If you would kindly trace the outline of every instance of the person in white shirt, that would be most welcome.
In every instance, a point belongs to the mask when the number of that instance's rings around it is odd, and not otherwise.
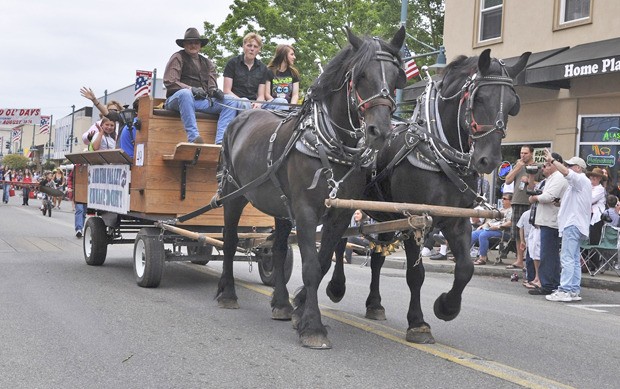
[[[592,200],[592,187],[590,181],[585,174],[587,166],[583,159],[576,156],[566,161],[565,166],[554,159],[549,151],[545,149],[545,159],[548,163],[552,163],[565,178],[568,182],[568,187],[561,198],[558,219],[559,230],[562,237],[562,243],[560,257],[562,267],[559,288],[553,293],[546,296],[546,300],[568,302],[581,300],[580,291],[581,274],[580,251],[580,243],[588,238],[591,218],[590,211]]]

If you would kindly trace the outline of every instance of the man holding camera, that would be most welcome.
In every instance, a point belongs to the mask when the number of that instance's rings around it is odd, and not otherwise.
[[[527,190],[532,190],[537,182],[542,181],[542,174],[533,158],[534,147],[530,145],[525,145],[521,147],[519,161],[518,159],[510,172],[506,177],[505,183],[510,184],[515,183],[512,201],[512,236],[514,237],[517,249],[517,258],[515,263],[507,266],[507,269],[523,269],[524,263],[524,251],[520,249],[520,240],[517,228],[518,222],[521,216],[530,206]]]
[[[165,69],[163,81],[167,91],[166,109],[179,111],[189,142],[198,143],[205,143],[199,134],[195,115],[196,111],[212,114],[219,114],[215,144],[221,144],[225,130],[230,122],[235,118],[240,105],[222,92],[217,85],[217,74],[214,64],[207,58],[199,54],[201,48],[208,42],[207,38],[202,38],[196,28],[188,28],[183,39],[176,39],[176,44],[184,49],[172,55]]]
[[[546,178],[542,193],[538,195],[533,195],[528,198],[530,203],[539,203],[536,209],[535,224],[540,230],[540,262],[538,272],[541,287],[535,289],[529,290],[528,294],[537,295],[548,295],[558,288],[560,280],[560,241],[558,225],[559,200],[567,189],[568,183],[564,177],[558,170],[557,165],[562,164],[562,158],[559,154],[553,153],[553,156],[549,155],[549,160],[553,159],[556,163],[546,162],[543,166],[543,173]]]

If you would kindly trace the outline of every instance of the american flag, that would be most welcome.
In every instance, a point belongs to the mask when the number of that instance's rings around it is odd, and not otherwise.
[[[137,98],[144,95],[150,95],[151,91],[152,71],[148,71],[136,70],[136,77],[134,97]]]
[[[50,131],[50,116],[42,116],[44,115],[41,116],[40,125],[39,134],[48,134]]]
[[[407,80],[408,80],[419,75],[420,73],[416,63],[415,59],[409,59],[405,64],[404,69],[406,74]],[[403,53],[405,58],[411,57],[412,55],[406,45],[403,48]]]
[[[12,130],[12,142],[15,143],[21,140],[22,135],[23,125],[19,125],[21,126],[14,127]]]

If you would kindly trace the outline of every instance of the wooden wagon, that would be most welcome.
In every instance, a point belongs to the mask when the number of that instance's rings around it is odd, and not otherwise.
[[[174,228],[162,228],[161,222],[171,220],[207,205],[217,191],[216,170],[221,146],[214,144],[217,116],[197,113],[198,131],[207,144],[187,143],[184,128],[177,112],[162,109],[163,100],[144,97],[139,100],[138,117],[141,123],[135,138],[134,159],[119,149],[90,152],[73,153],[66,156],[74,165],[74,186],[75,202],[86,204],[90,215],[85,224],[83,245],[86,264],[98,266],[105,262],[108,244],[134,244],[134,271],[138,285],[145,287],[156,287],[160,283],[166,261],[190,261],[203,265],[222,256],[213,249],[221,247],[223,211],[220,207],[179,224]],[[270,286],[274,282],[271,270],[271,246],[268,237],[273,225],[273,219],[249,205],[244,211],[239,225],[240,239],[239,250],[245,254],[235,258],[258,262],[259,273],[263,282]],[[286,263],[287,281],[292,271],[293,254],[290,248]]]

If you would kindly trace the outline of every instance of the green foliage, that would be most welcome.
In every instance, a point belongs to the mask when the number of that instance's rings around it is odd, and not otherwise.
[[[2,162],[4,166],[14,170],[25,169],[30,161],[26,156],[19,154],[8,154],[3,157]]]
[[[400,25],[401,0],[235,0],[230,7],[231,13],[219,27],[204,21],[205,36],[210,39],[210,43],[202,51],[217,64],[218,72],[222,73],[227,61],[233,56],[240,54],[243,36],[249,32],[256,32],[264,38],[264,44],[261,55],[263,62],[268,63],[273,54],[278,43],[291,43],[296,49],[296,67],[301,71],[301,81],[300,90],[304,92],[318,75],[319,70],[315,62],[318,58],[324,66],[347,42],[344,26],[349,27],[358,35],[379,36],[387,39],[391,37]],[[442,44],[444,0],[409,0],[407,26],[408,35],[435,48]],[[407,37],[407,45],[412,53],[426,53],[429,49]],[[435,56],[417,60],[419,65],[434,63]]]

